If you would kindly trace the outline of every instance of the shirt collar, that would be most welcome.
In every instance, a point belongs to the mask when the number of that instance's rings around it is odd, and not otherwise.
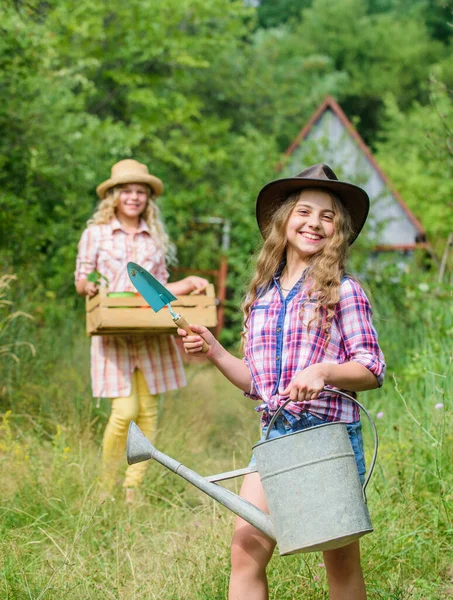
[[[286,264],[286,262],[281,262],[273,278],[274,285],[279,288],[280,286],[280,278],[284,268],[285,268]],[[303,282],[304,282],[308,274],[310,267],[311,266],[307,266],[304,270],[301,275],[301,276],[296,285],[299,284],[299,285]]]
[[[121,223],[115,215],[111,222],[112,232],[118,230],[125,231]],[[150,230],[148,225],[144,219],[141,219],[139,225],[139,226],[137,233],[147,232],[146,233],[150,234]]]

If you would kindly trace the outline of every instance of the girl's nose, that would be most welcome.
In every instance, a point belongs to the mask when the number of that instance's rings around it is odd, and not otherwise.
[[[307,223],[307,225],[311,227],[316,229],[320,227],[320,220],[319,215],[312,213],[309,216]]]

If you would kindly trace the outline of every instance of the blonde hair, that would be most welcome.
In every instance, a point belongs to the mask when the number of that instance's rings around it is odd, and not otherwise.
[[[173,264],[177,262],[176,257],[176,249],[173,243],[171,243],[162,221],[159,209],[156,202],[157,196],[149,185],[145,184],[140,184],[144,186],[147,192],[147,203],[141,217],[147,224],[150,230],[150,234],[156,242],[163,250],[168,264]],[[87,226],[94,225],[108,224],[116,215],[116,207],[118,206],[120,193],[126,184],[121,184],[108,189],[104,198],[100,200],[98,207],[94,214],[87,222]]]
[[[321,189],[331,197],[334,211],[333,221],[334,229],[332,237],[328,239],[323,249],[312,257],[310,264],[307,293],[307,298],[303,303],[300,310],[300,318],[302,319],[305,304],[312,299],[316,301],[314,315],[307,326],[307,334],[313,322],[317,321],[326,335],[326,345],[330,338],[330,328],[334,316],[335,306],[340,301],[340,289],[341,279],[345,272],[345,267],[349,246],[349,240],[353,232],[351,218],[338,197],[328,189]],[[256,270],[250,282],[242,308],[244,316],[244,330],[242,334],[242,349],[244,349],[247,332],[247,325],[252,306],[258,297],[264,294],[272,286],[274,276],[286,257],[287,238],[286,231],[288,220],[302,193],[311,187],[300,191],[289,196],[273,214],[264,232],[264,241],[256,260]]]

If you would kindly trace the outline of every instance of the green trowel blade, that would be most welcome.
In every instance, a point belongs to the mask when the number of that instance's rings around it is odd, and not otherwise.
[[[127,265],[127,269],[129,277],[135,288],[142,296],[155,312],[157,312],[172,301],[178,299],[168,290],[153,276],[141,266],[130,261]]]

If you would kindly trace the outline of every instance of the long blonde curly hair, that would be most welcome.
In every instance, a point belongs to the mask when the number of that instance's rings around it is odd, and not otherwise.
[[[146,188],[147,194],[147,203],[143,212],[140,216],[147,224],[150,230],[150,234],[156,242],[156,244],[162,248],[165,254],[167,264],[176,264],[176,249],[174,245],[170,240],[162,221],[159,209],[156,202],[157,197],[151,187],[145,184],[141,184]],[[87,222],[87,226],[106,224],[110,222],[116,215],[116,207],[118,206],[120,193],[126,184],[121,184],[108,189],[104,198],[100,200],[97,209],[93,215]]]
[[[308,280],[307,297],[300,309],[300,316],[302,320],[305,304],[314,299],[316,303],[313,317],[307,325],[307,334],[312,324],[317,321],[326,335],[325,344],[329,342],[331,324],[334,316],[335,306],[340,301],[340,289],[341,279],[345,273],[345,267],[349,246],[349,240],[353,232],[351,218],[338,197],[328,189],[323,189],[331,198],[334,211],[333,221],[334,233],[320,252],[314,255],[311,260]],[[242,334],[242,349],[244,349],[247,332],[247,324],[250,316],[251,308],[257,298],[261,296],[269,289],[273,282],[273,278],[286,259],[287,238],[286,231],[288,220],[303,191],[312,188],[306,188],[289,196],[273,214],[271,219],[264,232],[264,242],[257,256],[255,272],[249,284],[242,307],[244,318],[244,330]]]

